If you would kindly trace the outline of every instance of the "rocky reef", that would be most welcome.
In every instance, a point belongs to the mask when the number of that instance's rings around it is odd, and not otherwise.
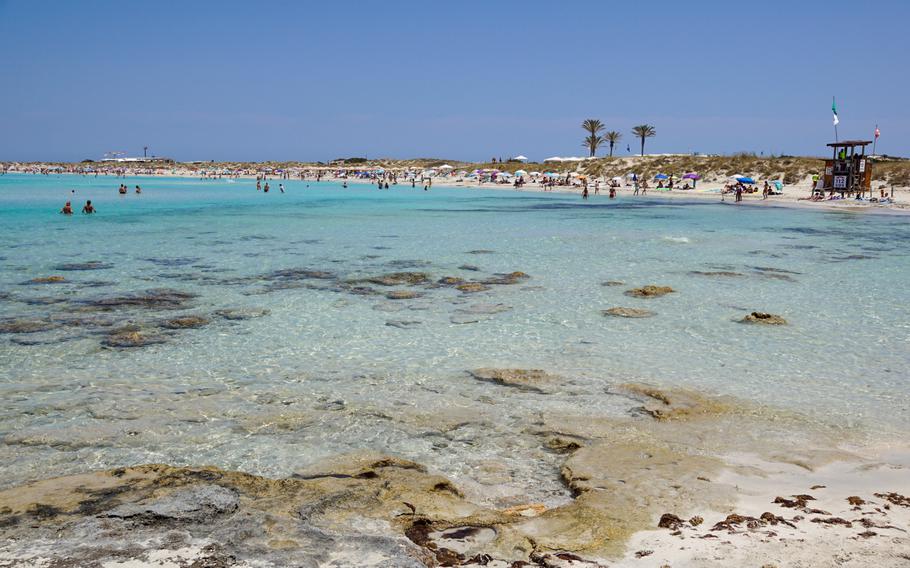
[[[782,316],[761,312],[752,312],[741,319],[740,323],[764,325],[787,325],[787,321]]]
[[[663,296],[675,292],[674,288],[667,286],[647,285],[640,288],[631,289],[626,291],[626,295],[633,297],[644,298],[654,298]]]
[[[636,308],[620,307],[614,307],[601,311],[604,316],[628,318],[646,318],[655,316],[657,314],[650,310]]]

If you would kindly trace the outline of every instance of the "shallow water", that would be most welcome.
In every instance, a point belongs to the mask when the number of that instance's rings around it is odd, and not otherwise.
[[[284,181],[288,193],[257,193],[249,180],[234,183],[178,179],[0,175],[0,411],[0,485],[87,469],[151,462],[214,465],[269,475],[285,475],[323,456],[363,448],[395,453],[426,464],[462,484],[506,498],[520,490],[502,480],[526,482],[543,502],[565,498],[553,472],[560,461],[526,433],[541,415],[567,413],[628,417],[632,403],[608,389],[628,380],[692,388],[804,413],[808,424],[839,427],[870,439],[897,437],[910,426],[908,368],[910,361],[910,308],[904,288],[910,274],[910,224],[902,217],[625,198],[595,197],[585,204],[576,196],[436,188],[427,193],[402,186],[385,192],[366,185]],[[541,368],[567,377],[568,385],[543,395],[475,381],[464,371],[478,367]],[[431,283],[447,275],[475,281],[520,270],[531,278],[465,294],[449,286],[387,286],[351,281],[401,271],[424,272]],[[127,348],[109,347],[111,329],[140,329],[153,344]],[[734,323],[753,309],[783,315],[791,324],[780,328]],[[646,284],[671,285],[677,292],[655,300],[627,297],[623,291]],[[648,319],[605,318],[600,311],[615,306],[646,308],[658,314]],[[168,329],[162,322],[189,313],[209,320],[197,329]],[[66,217],[55,212],[71,197],[76,209],[91,198],[99,213]],[[248,319],[227,319],[216,312],[227,309],[268,310]],[[196,295],[188,298],[149,293],[137,301],[132,295],[163,288]],[[119,182],[143,186],[143,195],[116,195]],[[386,299],[390,290],[413,290],[417,299]],[[30,283],[33,278],[62,275],[65,282]],[[363,296],[354,286],[370,287],[376,294]]]

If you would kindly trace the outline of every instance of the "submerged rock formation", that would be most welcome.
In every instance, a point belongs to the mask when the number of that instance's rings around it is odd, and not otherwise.
[[[117,348],[126,348],[141,347],[163,343],[167,340],[161,335],[143,331],[137,326],[125,326],[111,331],[104,340],[101,341],[103,346]]]
[[[417,285],[429,283],[429,274],[422,272],[395,272],[353,281],[355,283],[369,283],[384,286],[409,285]]]
[[[640,288],[631,289],[626,291],[626,295],[634,297],[645,298],[650,298],[659,297],[676,292],[673,288],[666,286],[647,285]]]
[[[637,409],[659,421],[669,421],[689,419],[701,416],[717,415],[731,410],[731,404],[719,398],[710,398],[692,391],[681,389],[658,389],[644,384],[630,383],[619,386],[619,390],[641,401],[643,405]]]
[[[51,276],[41,277],[37,277],[30,280],[29,283],[38,284],[61,283],[67,281],[63,276],[55,275]]]
[[[761,312],[752,312],[744,317],[739,323],[767,325],[787,325],[787,321],[782,316]]]
[[[652,311],[644,309],[621,307],[615,307],[602,311],[603,316],[606,316],[629,318],[646,318],[655,316],[657,314]]]
[[[544,393],[547,388],[559,383],[561,378],[538,369],[512,369],[480,368],[468,372],[472,377],[478,380],[531,392]]]
[[[490,287],[480,282],[466,282],[461,284],[456,285],[455,288],[464,293],[472,293],[486,291],[490,289]]]
[[[171,318],[166,320],[161,324],[164,328],[177,330],[182,329],[193,329],[202,327],[210,323],[209,319],[203,316],[195,315],[186,315],[179,317]]]
[[[420,295],[418,292],[411,290],[393,290],[386,293],[385,296],[387,299],[396,300],[414,299],[420,297]]]

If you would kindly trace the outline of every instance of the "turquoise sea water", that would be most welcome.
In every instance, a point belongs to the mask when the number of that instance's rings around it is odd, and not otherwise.
[[[611,384],[633,381],[698,389],[805,413],[811,420],[894,437],[909,428],[910,304],[910,226],[906,217],[633,198],[581,200],[573,195],[435,188],[428,192],[401,186],[382,192],[369,185],[283,181],[288,193],[257,193],[253,181],[13,175],[0,176],[0,345],[0,472],[3,485],[91,468],[153,462],[215,465],[271,475],[285,475],[321,456],[366,447],[412,457],[469,486],[496,459],[515,473],[528,453],[546,461],[519,433],[540,412],[628,413],[628,402],[605,393]],[[478,367],[540,368],[569,377],[570,388],[544,396],[474,381],[464,371]],[[468,295],[448,286],[355,284],[374,290],[371,296],[345,282],[401,271],[424,272],[431,283],[445,276],[484,281],[499,273],[526,272],[530,279]],[[131,348],[106,347],[111,330],[131,326],[161,343]],[[734,323],[753,309],[783,315],[791,325],[771,328]],[[670,285],[678,292],[658,299],[631,299],[623,291],[646,284]],[[616,306],[648,308],[658,313],[649,319],[604,318],[600,310]],[[210,320],[202,328],[174,330],[161,326],[167,319],[189,314]],[[90,198],[99,210],[95,216],[57,214],[68,198],[77,210]],[[225,319],[216,312],[227,309],[268,310],[261,318]],[[390,290],[414,290],[420,297],[395,301],[384,296]],[[62,275],[63,283],[35,284],[30,279]],[[161,288],[188,293],[193,297],[161,295]],[[115,191],[121,181],[132,189],[125,197]],[[103,263],[69,271],[90,260]]]

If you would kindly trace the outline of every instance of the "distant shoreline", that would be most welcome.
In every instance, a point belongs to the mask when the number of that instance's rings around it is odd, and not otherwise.
[[[802,199],[810,194],[810,186],[807,182],[785,186],[783,195],[774,195],[763,201],[760,191],[753,194],[743,194],[743,200],[740,205],[775,208],[782,207],[856,213],[893,214],[901,215],[910,214],[910,190],[895,187],[896,198],[894,203],[886,205],[850,199],[814,201]],[[582,187],[561,185],[546,190],[537,182],[528,182],[518,190],[510,183],[485,183],[467,182],[463,179],[448,177],[433,177],[432,182],[433,187],[464,189],[484,189],[522,193],[551,193],[580,195]],[[652,187],[648,189],[645,197],[673,200],[690,200],[722,202],[720,192],[724,184],[717,182],[699,182],[694,190],[658,190]],[[212,181],[225,181],[229,179],[255,181],[257,176],[251,173],[213,178],[200,177],[199,173],[184,169],[166,173],[126,172],[124,177],[110,173],[101,172],[97,175],[118,179],[132,178],[149,179],[204,179]],[[321,182],[375,185],[375,181],[365,178],[324,177]],[[607,200],[608,187],[605,181],[600,181],[600,194],[595,195],[593,181],[588,183],[591,201]],[[316,183],[313,179],[266,177],[265,180],[273,183],[306,181]],[[624,184],[617,191],[617,199],[632,198],[633,188]],[[89,174],[63,172],[45,174],[56,176],[95,177]],[[40,176],[44,174],[14,171],[5,175]],[[726,194],[723,203],[734,204],[734,195]],[[411,183],[407,180],[398,182],[398,187],[406,186]],[[337,168],[326,168],[326,172],[337,171]],[[422,184],[418,180],[417,189]]]

